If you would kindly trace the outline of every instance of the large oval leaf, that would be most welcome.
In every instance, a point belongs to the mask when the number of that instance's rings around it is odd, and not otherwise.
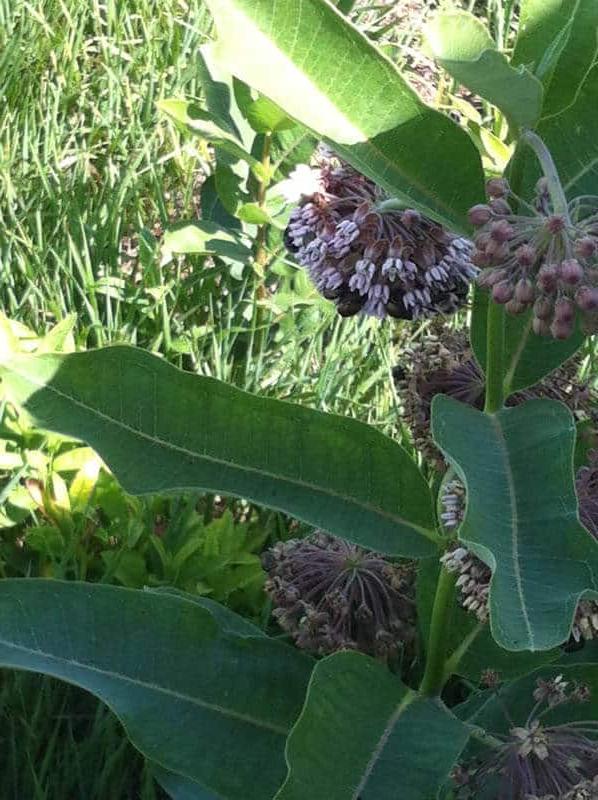
[[[438,700],[417,697],[381,664],[361,654],[345,652],[326,657],[316,665],[303,711],[288,740],[287,751],[289,775],[274,800],[396,800],[428,800],[436,795],[469,739],[469,729],[452,715]]]
[[[437,541],[430,490],[415,464],[398,445],[374,429],[356,421],[277,401],[254,396],[213,379],[183,373],[158,357],[134,348],[118,346],[96,351],[71,355],[17,356],[0,368],[5,388],[33,417],[38,426],[84,440],[98,451],[128,492],[145,493],[197,488],[241,496],[287,512],[307,522],[371,548],[390,553],[419,557],[435,553]]]
[[[87,689],[105,702],[118,715],[133,743],[148,757],[165,768],[200,783],[207,790],[225,798],[263,800],[275,792],[284,775],[284,747],[287,733],[300,710],[313,662],[299,651],[266,637],[240,638],[221,633],[211,615],[197,604],[172,596],[108,586],[30,579],[0,581],[0,666],[45,673]]]
[[[510,65],[506,57],[498,51],[488,31],[480,20],[472,14],[459,10],[451,10],[437,13],[425,28],[425,38],[436,60],[455,78],[462,84],[500,108],[515,126],[532,127],[538,119],[542,108],[543,91],[541,82],[523,66],[516,68]]]
[[[509,650],[547,650],[560,644],[568,638],[578,600],[585,591],[598,589],[598,545],[579,521],[573,477],[575,422],[565,405],[549,400],[535,400],[490,416],[440,394],[433,401],[432,428],[435,441],[460,474],[467,488],[467,511],[458,536],[493,569],[490,597],[491,630],[498,644]]]
[[[481,164],[476,148],[468,136],[449,119],[424,105],[400,75],[395,66],[328,2],[312,0],[207,0],[219,34],[213,53],[230,71],[274,101],[292,117],[331,142],[339,154],[394,195],[400,196],[455,228],[467,229],[466,210],[479,200],[483,193]]]

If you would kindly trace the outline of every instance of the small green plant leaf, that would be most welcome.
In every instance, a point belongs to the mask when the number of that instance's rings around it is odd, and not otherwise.
[[[577,604],[583,593],[598,591],[598,545],[579,521],[573,475],[575,428],[573,417],[563,404],[548,400],[534,400],[492,415],[485,414],[445,396],[439,395],[432,401],[432,427],[434,440],[454,466],[467,487],[467,512],[459,531],[459,538],[493,570],[490,594],[490,618],[492,634],[499,645],[508,650],[548,650],[561,644],[568,638]]]
[[[289,737],[287,747],[288,777],[274,800],[304,800],[308,798],[325,798],[329,800],[393,800],[428,800],[436,795],[469,739],[469,729],[452,715],[438,700],[418,698],[381,664],[362,654],[343,652],[324,658],[315,667],[303,710]]]
[[[284,777],[284,747],[288,731],[300,711],[313,661],[298,651],[266,637],[240,638],[221,633],[212,616],[198,605],[165,593],[143,592],[109,586],[33,579],[8,579],[0,582],[0,666],[45,673],[88,690],[105,702],[118,715],[134,745],[163,768],[198,782],[216,795],[239,800],[262,800],[275,792]]]
[[[162,258],[164,262],[168,262],[174,254],[185,254],[214,255],[235,261],[246,262],[251,256],[251,250],[247,239],[235,231],[223,229],[216,223],[206,220],[200,220],[192,222],[183,222],[175,224],[165,232],[162,248]]]
[[[271,221],[270,217],[264,208],[260,207],[257,203],[245,203],[237,210],[237,217],[243,221],[248,223],[261,225],[270,223]]]
[[[484,98],[504,112],[509,121],[518,127],[532,127],[538,119],[542,108],[543,90],[541,82],[523,66],[516,68],[510,65],[506,57],[496,50],[495,44],[482,22],[472,14],[464,11],[453,10],[437,13],[425,28],[425,40],[435,59],[459,82]]]
[[[424,105],[390,61],[329,3],[318,0],[277,0],[207,0],[219,33],[212,55],[229,70],[281,107],[287,114],[332,143],[339,154],[394,195],[398,195],[454,228],[467,229],[466,211],[480,199],[483,190],[480,159],[475,146],[466,133],[445,116]]]
[[[577,352],[583,343],[585,338],[578,324],[572,334],[566,341],[536,335],[532,328],[532,311],[515,316],[504,313],[505,339],[505,360],[504,364],[505,378],[505,394],[508,395],[534,385]],[[470,332],[471,343],[477,361],[484,371],[487,357],[487,316],[490,299],[489,292],[476,288]]]
[[[436,553],[438,540],[429,488],[414,462],[400,446],[371,427],[351,419],[323,413],[292,404],[253,396],[216,380],[183,373],[156,356],[135,348],[117,346],[73,355],[16,356],[1,367],[4,388],[42,427],[82,439],[98,451],[128,492],[140,494],[194,488],[242,496],[289,513],[309,523],[373,549],[392,554],[420,557]]]

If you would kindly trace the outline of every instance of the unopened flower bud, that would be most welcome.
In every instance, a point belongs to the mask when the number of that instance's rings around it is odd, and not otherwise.
[[[553,303],[551,299],[546,297],[539,297],[534,304],[533,313],[540,320],[548,320],[552,319],[553,313]]]
[[[473,264],[479,267],[486,267],[490,265],[491,261],[490,257],[484,250],[476,249],[471,256],[471,260]]]
[[[509,255],[509,248],[507,242],[499,242],[493,239],[489,243],[486,248],[485,253],[494,263],[500,263]]]
[[[492,210],[487,204],[478,204],[471,208],[468,213],[468,217],[471,224],[477,227],[484,225],[492,218]]]
[[[491,224],[490,235],[493,240],[498,243],[505,243],[513,237],[514,233],[512,226],[505,220],[499,220]]]
[[[532,327],[535,334],[541,336],[547,336],[551,334],[551,328],[550,324],[547,320],[534,317],[532,321]]]
[[[526,310],[526,305],[520,302],[514,298],[505,304],[505,309],[509,314],[514,316],[518,315],[522,313]]]
[[[486,182],[486,191],[488,196],[492,198],[504,198],[509,192],[509,183],[503,178],[492,178]]]
[[[593,237],[585,236],[576,241],[574,248],[577,256],[585,259],[590,258],[595,254],[597,245],[596,246],[596,241]]]
[[[550,233],[554,235],[559,233],[565,228],[566,224],[565,218],[560,215],[552,215],[546,218],[545,226]]]
[[[506,216],[511,214],[512,210],[510,206],[504,199],[500,198],[496,198],[490,201],[489,205],[493,213],[498,216]]]
[[[575,301],[581,310],[587,312],[593,312],[598,311],[598,288],[594,288],[586,286],[582,286],[577,291],[575,295]]]
[[[502,304],[507,304],[513,297],[514,289],[510,281],[504,280],[493,286],[492,293],[493,300],[497,303]]]
[[[562,322],[572,322],[575,317],[575,306],[568,298],[559,298],[555,304],[554,317],[555,321]]]
[[[516,254],[517,262],[522,266],[529,267],[533,265],[537,255],[535,248],[528,244],[524,244],[517,249]]]
[[[419,223],[421,220],[421,214],[417,210],[413,209],[406,209],[401,216],[401,220],[404,225],[408,228]]]
[[[550,331],[553,337],[558,340],[567,340],[572,334],[574,325],[572,320],[560,320],[554,319],[550,327]]]
[[[543,265],[538,273],[537,284],[540,289],[548,293],[553,293],[556,289],[558,281],[558,270],[556,266],[552,264]]]
[[[518,282],[515,288],[515,298],[520,304],[527,305],[533,303],[535,296],[535,290],[532,283],[529,279],[522,278]]]
[[[479,286],[486,288],[490,288],[504,278],[504,271],[499,269],[492,270],[486,270],[481,273],[477,280]]]
[[[559,271],[559,277],[565,284],[573,286],[578,284],[583,279],[584,271],[582,267],[576,259],[566,259],[560,264]]]

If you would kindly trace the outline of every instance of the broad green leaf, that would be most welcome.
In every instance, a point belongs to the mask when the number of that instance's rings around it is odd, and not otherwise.
[[[330,4],[321,0],[277,0],[206,0],[215,20],[218,36],[213,52],[214,57],[233,73],[276,103],[291,117],[330,142],[339,154],[394,195],[398,195],[435,217],[458,229],[467,229],[466,211],[483,196],[482,173],[479,155],[467,134],[446,117],[424,105],[390,61]]]
[[[505,330],[505,390],[507,395],[521,390],[535,384],[576,353],[583,343],[584,337],[578,325],[568,340],[560,340],[536,335],[532,329],[532,311],[516,316],[504,314]],[[477,288],[475,293],[474,306],[470,331],[471,344],[476,358],[481,367],[485,370],[487,351],[487,314],[489,303],[489,292]]]
[[[289,513],[309,523],[376,550],[399,555],[419,557],[436,553],[437,541],[430,490],[416,466],[401,447],[377,431],[357,421],[323,413],[284,402],[256,397],[213,379],[183,373],[156,356],[134,348],[118,346],[71,355],[19,356],[5,363],[0,371],[6,392],[42,427],[82,439],[96,450],[128,492],[141,494],[194,488],[242,496]]]
[[[303,710],[289,737],[287,747],[288,777],[274,800],[304,800],[308,798],[334,800],[427,800],[435,796],[468,741],[470,731],[444,707],[439,700],[418,698],[381,664],[361,654],[342,652],[323,659],[315,667]]]
[[[155,588],[148,590],[160,594],[165,593],[173,595],[182,600],[194,603],[208,611],[217,623],[222,631],[236,636],[257,637],[266,635],[262,630],[245,618],[234,612],[227,607],[207,597],[193,595],[173,587],[168,586]]]
[[[162,767],[197,782],[219,796],[241,800],[263,800],[274,793],[284,777],[284,748],[287,732],[299,713],[313,662],[298,651],[266,637],[240,638],[221,633],[211,615],[199,606],[173,596],[107,586],[34,579],[1,580],[0,585],[0,666],[41,672],[87,689],[106,703],[118,716],[135,746]]]
[[[245,112],[247,120],[255,131],[260,133],[275,132],[294,127],[296,123],[288,117],[281,108],[266,97],[259,97],[249,105]]]
[[[598,3],[594,0],[523,0],[521,7],[519,31],[513,58],[514,64],[530,66],[546,86],[545,99],[542,116],[549,117],[566,111],[572,105],[594,62],[598,51]]]
[[[267,224],[271,222],[271,219],[265,209],[261,207],[256,203],[245,203],[237,210],[237,217],[243,221],[253,224]]]
[[[491,669],[497,672],[502,680],[511,680],[531,672],[544,664],[555,661],[560,655],[560,649],[532,653],[525,651],[515,653],[501,648],[492,637],[489,625],[480,624],[476,616],[460,606],[457,599],[454,604],[449,622],[450,632],[447,641],[449,658],[459,652],[460,645],[470,637],[476,636],[462,656],[452,664],[454,673],[460,675],[478,685],[485,671]],[[428,639],[435,589],[440,566],[438,558],[421,560],[418,565],[417,594],[418,619],[424,643]]]
[[[154,778],[168,794],[172,800],[220,800],[215,795],[206,791],[200,784],[182,776],[168,771],[153,763],[151,769]]]
[[[510,65],[506,57],[496,49],[495,44],[488,31],[478,18],[466,11],[455,10],[437,13],[425,28],[425,39],[435,59],[459,82],[501,109],[511,123],[518,127],[532,127],[539,117],[542,107],[543,91],[541,82],[523,66],[516,68]]]
[[[214,172],[215,187],[219,198],[225,210],[231,215],[235,215],[239,207],[248,197],[243,191],[242,185],[243,179],[227,164],[219,163]]]
[[[163,261],[170,261],[173,254],[189,254],[214,255],[232,260],[246,262],[251,256],[251,251],[247,239],[236,231],[226,230],[215,223],[207,220],[200,220],[192,222],[183,222],[175,224],[165,232],[162,248],[162,255]]]
[[[440,394],[433,399],[432,430],[435,441],[457,471],[467,487],[467,510],[458,537],[493,570],[490,594],[490,623],[493,636],[500,646],[509,650],[547,650],[560,644],[568,638],[578,600],[585,591],[598,591],[598,545],[579,521],[573,477],[575,426],[572,415],[563,404],[549,400],[535,400],[488,415]]]
[[[228,153],[235,158],[247,162],[258,176],[263,174],[262,164],[248,152],[235,134],[230,133],[226,128],[220,126],[209,111],[203,109],[195,103],[179,99],[165,99],[157,102],[158,109],[169,117],[181,127]]]
[[[211,222],[217,225],[220,230],[225,229],[232,234],[237,234],[241,232],[241,225],[240,221],[226,210],[216,188],[216,182],[215,175],[213,174],[206,179],[201,188],[201,210],[203,222]]]

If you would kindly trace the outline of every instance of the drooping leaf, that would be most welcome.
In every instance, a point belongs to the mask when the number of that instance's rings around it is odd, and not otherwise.
[[[485,671],[494,670],[499,674],[502,680],[511,680],[527,674],[547,663],[555,661],[560,656],[560,650],[556,649],[532,653],[525,651],[515,653],[501,648],[493,638],[488,624],[481,624],[473,613],[467,611],[458,603],[459,593],[453,606],[450,621],[450,633],[447,638],[447,649],[449,658],[458,651],[465,639],[475,634],[475,638],[454,667],[454,673],[462,676],[479,685]],[[418,620],[424,643],[428,640],[430,623],[434,598],[434,589],[437,583],[440,564],[439,559],[424,559],[418,563],[417,592]]]
[[[373,45],[330,4],[321,0],[277,0],[207,0],[219,34],[212,54],[233,73],[276,103],[290,116],[332,143],[339,154],[394,195],[398,195],[450,225],[462,229],[467,229],[466,212],[482,195],[482,174],[479,156],[468,135],[446,117],[424,105],[394,67]]]
[[[323,659],[315,667],[303,710],[289,737],[287,746],[288,776],[274,800],[304,800],[308,798],[325,798],[329,800],[387,800],[427,800],[435,796],[467,742],[470,730],[444,707],[439,700],[418,698],[384,667],[372,659],[358,653],[342,652]]]
[[[583,343],[584,337],[578,324],[572,335],[566,341],[536,335],[532,329],[532,311],[515,316],[504,313],[505,335],[505,390],[507,395],[532,386],[577,352]],[[470,332],[471,344],[477,360],[481,367],[485,369],[487,353],[487,315],[489,303],[489,292],[479,289],[475,293],[474,307]]]
[[[214,222],[206,220],[178,223],[166,230],[162,247],[162,255],[164,260],[170,260],[173,254],[185,254],[214,255],[236,261],[246,262],[251,256],[251,250],[245,237],[238,232],[224,229]]]
[[[168,771],[158,765],[152,764],[151,770],[155,779],[168,794],[172,800],[220,800],[215,795],[206,791],[200,784],[182,776]]]
[[[535,400],[488,415],[440,394],[433,399],[432,430],[435,441],[456,469],[467,488],[467,511],[458,535],[473,552],[490,566],[493,572],[490,594],[490,623],[493,636],[500,646],[509,650],[547,650],[560,644],[568,638],[578,600],[585,591],[598,591],[598,545],[579,522],[573,476],[575,425],[571,413],[560,403],[548,400]]]
[[[518,127],[532,127],[538,119],[542,108],[543,91],[541,82],[523,66],[516,68],[512,66],[504,55],[498,51],[488,31],[480,20],[472,14],[461,10],[448,10],[435,15],[425,28],[425,39],[435,59],[458,81],[502,110],[511,123]]]
[[[10,579],[0,582],[0,666],[45,673],[87,689],[106,703],[118,716],[135,746],[162,767],[199,783],[213,793],[228,798],[261,800],[274,794],[284,775],[283,751],[288,730],[299,713],[313,661],[296,650],[266,637],[240,638],[221,633],[212,616],[200,606],[171,595],[130,590],[110,586],[32,579]]]
[[[586,79],[598,51],[598,4],[593,0],[523,0],[521,5],[519,29],[512,62],[517,65],[526,65],[535,71],[546,87],[542,117],[549,117],[565,111],[573,103],[580,88]]]
[[[4,389],[43,427],[84,440],[98,451],[128,492],[141,493],[196,488],[242,496],[289,513],[309,523],[381,552],[420,557],[436,552],[437,540],[430,490],[416,466],[403,449],[382,434],[355,420],[326,414],[288,403],[256,397],[213,379],[183,373],[152,354],[133,348],[120,346],[66,356],[16,356],[1,367]]]

